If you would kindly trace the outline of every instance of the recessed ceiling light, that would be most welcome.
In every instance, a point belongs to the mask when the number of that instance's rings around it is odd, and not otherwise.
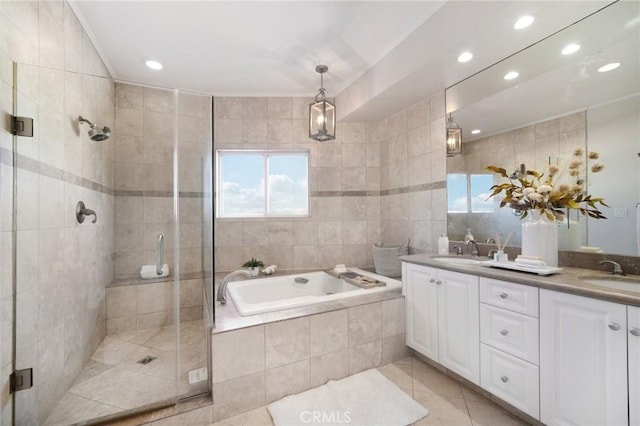
[[[465,63],[463,62],[467,62],[473,58],[473,54],[470,52],[466,51],[466,52],[461,53],[458,58],[458,62]]]
[[[561,51],[562,55],[569,55],[574,53],[578,51],[582,47],[578,44],[572,43],[570,44],[569,44]]]
[[[475,130],[471,130],[471,134],[475,134],[473,135],[481,133],[481,130],[479,129],[473,129]]]
[[[619,63],[610,63],[603,66],[598,69],[598,72],[607,72],[618,68],[621,64]]]
[[[519,75],[519,73],[515,71],[511,71],[506,74],[505,73],[504,79],[507,80],[512,80],[518,77]]]
[[[518,19],[514,25],[514,29],[518,30],[523,29],[531,25],[534,21],[534,17],[529,15],[524,15]]]
[[[149,68],[153,70],[159,70],[163,69],[163,65],[157,61],[151,60],[147,60],[145,63],[145,65]]]

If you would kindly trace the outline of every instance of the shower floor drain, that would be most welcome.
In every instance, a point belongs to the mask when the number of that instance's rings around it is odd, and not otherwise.
[[[141,359],[137,361],[137,363],[145,365],[150,363],[151,362],[156,359],[156,357],[150,356],[146,356]]]

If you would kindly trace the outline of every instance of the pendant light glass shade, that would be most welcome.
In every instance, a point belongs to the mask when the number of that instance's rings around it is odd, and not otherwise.
[[[335,139],[336,117],[336,112],[335,105],[325,98],[325,90],[323,87],[323,74],[328,71],[328,67],[324,65],[317,65],[316,70],[321,76],[321,87],[313,102],[309,105],[309,137],[321,142]]]
[[[446,152],[448,157],[456,156],[462,153],[462,131],[461,127],[454,122],[451,113],[447,121],[446,136]]]

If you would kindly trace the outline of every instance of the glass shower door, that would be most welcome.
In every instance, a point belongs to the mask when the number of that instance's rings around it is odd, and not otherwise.
[[[15,253],[16,369],[33,369],[33,387],[15,393],[15,424],[68,424],[137,410],[143,407],[173,404],[178,398],[177,367],[178,284],[172,275],[142,281],[139,270],[144,265],[155,265],[159,233],[165,236],[164,263],[173,267],[174,251],[173,153],[176,129],[174,92],[153,89],[146,97],[141,87],[138,98],[119,91],[113,79],[17,63],[15,70],[14,114],[34,118],[34,138],[15,137]],[[95,129],[77,119],[81,115],[102,130],[106,125],[111,131],[110,138],[100,141],[92,140]],[[79,202],[84,202],[85,214],[78,207]],[[159,187],[160,182],[168,182],[168,188]]]

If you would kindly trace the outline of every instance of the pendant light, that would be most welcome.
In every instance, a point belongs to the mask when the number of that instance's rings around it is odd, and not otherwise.
[[[336,112],[334,104],[327,100],[325,94],[325,90],[323,86],[323,74],[328,71],[327,65],[319,65],[314,69],[321,75],[321,86],[318,93],[315,97],[315,100],[309,105],[309,137],[321,142],[327,141],[335,139]]]
[[[447,123],[446,132],[447,130],[446,139],[446,153],[448,157],[456,156],[462,153],[462,130],[460,126],[453,121],[452,114],[450,114]]]

